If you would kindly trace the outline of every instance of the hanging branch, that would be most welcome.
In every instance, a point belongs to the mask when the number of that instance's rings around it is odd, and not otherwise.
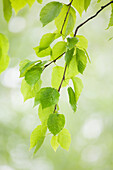
[[[80,27],[81,27],[89,21],[96,17],[100,12],[108,6],[113,3],[113,1],[110,2],[103,6],[101,6],[101,9],[96,12],[96,14],[90,17],[85,21],[79,25],[77,27],[74,34],[74,37],[76,37],[78,31]],[[62,84],[65,79],[65,75],[67,67],[67,66],[66,64],[64,71],[63,77],[61,81],[61,83],[59,87],[59,91],[60,91]]]
[[[104,9],[108,6],[113,3],[113,1],[110,2],[103,6],[100,7],[102,8],[95,13],[97,14],[94,14],[94,15],[90,17],[82,23],[79,25],[77,27],[74,34],[74,38],[76,36],[79,29],[88,22],[94,18]]]

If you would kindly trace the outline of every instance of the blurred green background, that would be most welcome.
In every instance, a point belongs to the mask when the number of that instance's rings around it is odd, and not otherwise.
[[[66,128],[70,131],[72,138],[70,149],[68,152],[59,147],[55,154],[50,144],[50,140],[51,136],[47,136],[46,140],[34,158],[32,157],[33,151],[29,151],[29,141],[32,130],[40,123],[37,112],[37,108],[33,109],[33,100],[31,99],[23,103],[23,97],[20,91],[21,81],[19,77],[19,62],[25,58],[33,60],[37,58],[34,52],[33,47],[37,46],[42,35],[48,32],[52,32],[56,30],[53,22],[43,28],[39,20],[39,13],[43,5],[50,1],[46,1],[41,5],[37,3],[34,4],[31,9],[27,6],[23,9],[15,16],[14,10],[13,15],[9,23],[7,24],[3,16],[3,11],[2,0],[0,0],[0,33],[4,33],[9,38],[10,46],[9,55],[11,59],[8,69],[0,75],[0,170],[113,170],[113,39],[108,42],[109,38],[113,36],[113,28],[106,30],[109,21],[110,11],[110,7],[106,8],[99,16],[80,29],[78,33],[83,35],[87,38],[89,43],[88,52],[92,60],[91,64],[88,64],[85,72],[82,77],[84,88],[79,100],[77,112],[74,115],[68,102],[68,97],[66,92],[66,88],[63,88],[61,92],[62,97],[60,99],[60,109],[61,113],[65,114],[66,120]],[[95,13],[99,9],[101,5],[105,4],[108,1],[104,0],[99,4],[95,5],[95,1],[93,1],[86,15],[84,12],[82,20],[77,13],[77,25],[83,21],[89,16]],[[43,82],[43,86],[50,86],[50,77],[53,65],[47,68],[42,77]],[[58,61],[60,65],[62,61]],[[68,3],[67,0],[64,3]]]

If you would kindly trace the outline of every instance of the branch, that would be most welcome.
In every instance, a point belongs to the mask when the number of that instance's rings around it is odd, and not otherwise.
[[[103,6],[100,7],[102,8],[95,13],[97,14],[94,14],[94,15],[90,17],[85,21],[79,25],[77,27],[74,34],[74,36],[75,38],[79,29],[80,28],[88,22],[94,18],[104,9],[108,6],[113,3],[113,1],[112,1]]]
[[[67,65],[66,63],[64,70],[63,76],[59,87],[58,90],[58,92],[60,92],[64,79],[65,81],[65,77],[67,66]],[[57,105],[56,103],[54,110],[53,114],[54,113],[55,113],[57,106]]]
[[[65,52],[63,53],[55,59],[50,62],[49,63],[45,65],[43,70],[47,67],[53,63],[55,63],[59,58],[65,54]]]
[[[72,1],[68,4],[69,7],[64,20],[60,33],[62,34],[64,26],[66,22],[66,20],[68,16],[71,6],[71,5],[73,1],[74,0],[70,0]]]
[[[58,90],[58,92],[60,92],[64,79],[65,81],[65,77],[67,66],[67,65],[66,63],[64,70],[63,76],[59,87]]]
[[[72,0],[68,5],[69,7],[64,20],[60,33],[62,34],[65,23],[70,10],[72,2],[74,1]],[[44,66],[44,69],[53,63],[55,63],[61,56],[65,54],[65,52],[63,53],[55,59],[49,63]]]
[[[103,6],[102,6],[100,10],[96,12],[96,14],[90,17],[85,21],[78,26],[77,27],[74,34],[74,38],[76,36],[79,29],[81,27],[89,21],[97,16],[101,11],[112,3],[113,3],[113,1],[112,1],[107,4]],[[65,76],[67,67],[67,63],[65,66],[65,67],[62,80],[61,81],[60,85],[58,89],[58,91],[59,93],[62,86],[64,79],[65,81]],[[72,0],[70,4],[69,3],[69,7],[72,7],[71,6],[71,5],[73,1],[74,0]],[[57,103],[55,106],[54,113],[56,111]],[[67,16],[69,12],[68,11],[66,17],[67,19]],[[66,21],[64,19],[64,25]],[[69,11],[70,8],[67,10]],[[62,28],[62,30],[63,30],[63,29]]]

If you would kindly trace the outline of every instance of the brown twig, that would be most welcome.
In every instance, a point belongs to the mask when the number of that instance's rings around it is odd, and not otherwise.
[[[108,6],[113,3],[113,1],[110,2],[103,6],[101,6],[101,9],[96,12],[97,13],[90,17],[89,18],[79,25],[77,27],[74,34],[74,36],[75,38],[79,29],[80,28],[85,24],[94,18],[104,9]]]
[[[55,59],[50,62],[44,66],[44,69],[53,63],[55,63],[59,58],[65,54],[65,52],[63,53]]]
[[[71,5],[73,1],[73,0],[68,4],[69,7],[64,20],[60,33],[62,34],[64,26],[66,22],[66,20],[68,16],[71,6]]]
[[[67,65],[66,63],[64,70],[63,76],[60,84],[58,90],[59,93],[60,91],[64,80],[65,80],[66,68],[67,70]],[[57,107],[57,103],[55,106],[54,113],[55,113]]]

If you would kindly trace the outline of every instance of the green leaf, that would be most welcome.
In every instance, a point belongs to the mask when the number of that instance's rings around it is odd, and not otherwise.
[[[0,74],[4,71],[5,71],[9,64],[10,59],[8,55],[6,57],[5,55],[3,59],[3,56],[0,60]]]
[[[13,7],[16,13],[21,9],[24,8],[27,3],[27,1],[25,0],[10,0],[12,7],[12,9]]]
[[[52,136],[51,141],[51,145],[55,152],[56,152],[56,151],[59,146],[59,144],[57,140],[58,140],[58,136]]]
[[[113,39],[113,37],[111,37],[110,36],[109,41]]]
[[[87,62],[87,58],[84,51],[78,48],[76,50],[76,56],[77,62],[78,70],[82,75],[86,67]]]
[[[9,22],[10,19],[12,15],[12,9],[10,0],[3,0],[3,7],[4,17],[7,22]]]
[[[21,60],[19,67],[20,65],[20,70],[19,68],[20,73],[20,77],[24,77],[27,71],[31,69],[35,64],[35,63],[40,62],[41,62],[41,60],[35,61],[31,61],[27,59],[26,59],[22,61]]]
[[[84,49],[86,55],[89,62],[90,63],[91,63],[91,59],[86,49]]]
[[[58,135],[58,142],[62,148],[67,150],[68,152],[71,142],[71,136],[68,130],[64,128]]]
[[[67,47],[70,49],[74,48],[77,43],[78,43],[79,39],[76,37],[72,37],[70,38],[71,37],[67,38]]]
[[[8,40],[6,36],[0,33],[0,74],[8,67],[9,63],[9,56],[7,55],[8,53],[9,48],[9,44]]]
[[[81,17],[84,10],[84,0],[78,0],[80,1],[76,0],[73,0],[73,3],[72,4],[77,11],[78,11],[80,15]],[[70,1],[71,1],[72,0],[70,0]]]
[[[53,60],[60,56],[62,54],[66,51],[67,43],[63,41],[59,41],[61,42],[57,42],[52,49],[52,53],[51,60]]]
[[[53,113],[52,115],[51,113],[48,119],[47,124],[49,130],[54,136],[58,134],[64,127],[65,123],[65,118],[63,114],[61,114]]]
[[[52,77],[51,82],[52,87],[58,89],[60,85],[62,78],[63,78],[64,68],[60,66],[55,66],[53,69],[52,73]],[[62,87],[64,87],[68,85],[69,82],[70,81],[65,79],[63,82]]]
[[[43,124],[47,124],[47,120],[50,114],[52,114],[54,110],[55,106],[54,105],[46,108],[44,109],[43,110],[41,105],[40,103],[38,110],[38,114],[39,118],[42,123]]]
[[[44,136],[40,137],[40,138],[37,142],[36,147],[34,152],[34,156],[38,150],[39,150],[43,143],[45,138],[45,136]]]
[[[38,63],[37,65],[33,66],[31,69],[26,72],[25,77],[26,82],[31,86],[35,85],[36,83],[40,78],[42,72],[42,68],[40,67],[39,67]]]
[[[49,47],[43,50],[40,50],[40,46],[36,46],[38,47],[32,48],[34,49],[37,56],[40,57],[45,57],[51,55],[51,48]]]
[[[62,3],[56,2],[52,1],[54,2],[51,2],[45,5],[42,9],[40,13],[40,20],[42,23],[44,27],[46,25],[55,19],[59,14],[62,8]]]
[[[89,7],[91,0],[84,0],[84,8],[86,12],[88,7]]]
[[[70,87],[68,88],[69,102],[74,112],[76,112],[77,107],[76,104],[76,99],[75,94],[72,88]]]
[[[64,27],[62,31],[62,33],[64,37],[64,38],[72,32],[74,28],[76,20],[76,11],[71,7],[65,23]],[[64,23],[65,18],[69,8],[69,6],[65,5],[63,5],[63,7],[59,15],[55,20],[55,24],[60,34],[62,27],[63,23]]]
[[[37,0],[38,3],[42,4],[42,0]]]
[[[74,52],[74,48],[70,49],[72,50],[67,50],[66,54],[65,55],[65,60],[68,67],[69,65],[71,60],[72,60]]]
[[[112,8],[110,19],[109,24],[107,29],[109,29],[109,27],[113,26],[113,10]]]
[[[75,78],[72,78],[73,83],[75,92],[75,96],[76,102],[76,104],[78,100],[83,88],[83,84],[81,79],[77,77],[73,77]]]
[[[39,51],[41,51],[49,47],[50,45],[55,39],[56,34],[54,33],[48,33],[44,35],[43,35],[40,41],[39,47]]]
[[[15,12],[18,13],[18,11],[25,7],[25,6],[28,2],[29,6],[32,6],[35,1],[36,0],[10,0],[12,7],[13,9],[14,7]]]
[[[76,46],[83,49],[87,49],[88,45],[88,41],[85,37],[81,35],[80,35],[75,36],[79,39],[78,44],[77,42]]]
[[[76,55],[73,55],[73,56],[70,62],[69,67],[67,67],[66,76],[65,75],[65,80],[67,80],[71,78],[76,76],[79,72],[78,73],[78,68],[76,59]]]
[[[55,89],[50,87],[45,87],[47,88],[43,88],[36,94],[35,101],[35,105],[34,103],[35,106],[40,103],[41,103],[42,107],[42,109],[49,107],[58,103],[59,97],[60,96],[59,92]]]
[[[40,125],[36,127],[31,134],[30,139],[30,150],[34,147],[36,146],[36,151],[35,152],[40,148],[42,144],[45,137],[46,131],[47,131],[47,127],[42,125]]]
[[[24,98],[24,102],[28,99],[33,98],[31,97],[35,97],[36,93],[38,92],[41,87],[41,85],[42,81],[40,80],[38,80],[36,84],[32,87],[24,80],[26,79],[23,79],[21,85],[21,93],[22,93]]]
[[[30,7],[34,4],[35,0],[26,0]]]

